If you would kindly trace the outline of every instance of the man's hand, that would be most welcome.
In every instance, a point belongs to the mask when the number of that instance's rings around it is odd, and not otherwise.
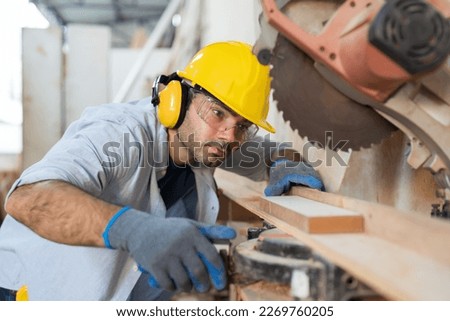
[[[313,167],[303,162],[296,162],[285,159],[279,159],[272,164],[269,176],[269,183],[264,192],[266,196],[278,196],[289,191],[292,185],[301,185],[320,190],[324,190],[324,186],[322,181],[318,172],[315,171]]]
[[[171,291],[190,291],[193,287],[199,292],[204,292],[209,289],[211,283],[218,291],[226,287],[226,272],[221,258],[211,241],[215,239],[232,239],[237,235],[232,228],[216,225],[207,225],[189,219],[179,218],[163,218],[155,217],[147,213],[132,209],[128,209],[122,213],[118,212],[111,220],[104,232],[105,243],[109,247],[128,251],[138,264],[141,270],[149,273],[149,282],[152,286]]]

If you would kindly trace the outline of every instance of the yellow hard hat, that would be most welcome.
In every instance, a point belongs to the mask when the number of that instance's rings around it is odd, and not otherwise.
[[[257,57],[252,53],[252,49],[250,45],[245,43],[233,41],[227,42],[219,42],[208,45],[199,51],[192,59],[183,71],[178,71],[177,74],[181,77],[188,80],[194,85],[198,85],[206,90],[238,114],[248,120],[272,133],[276,131],[266,120],[269,108],[270,78],[269,74],[270,68],[259,63]]]

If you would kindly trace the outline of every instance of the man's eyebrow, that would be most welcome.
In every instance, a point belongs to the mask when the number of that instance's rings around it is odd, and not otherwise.
[[[234,116],[240,116],[230,108],[224,103],[206,90],[202,88],[191,87],[194,91],[203,95],[210,99],[210,100],[216,104],[221,107]]]
[[[214,102],[216,102],[220,107],[224,109],[228,112],[233,116],[241,116],[239,115],[234,111],[223,103],[219,101],[215,100],[217,99],[212,98]]]
[[[238,122],[240,124],[250,126],[254,124],[254,123],[240,115],[219,101],[218,104],[220,107],[224,109],[228,112],[234,117],[241,117],[242,119],[242,120]],[[213,98],[212,98],[215,102],[217,100]]]
[[[210,99],[213,102],[228,112],[234,117],[236,117],[237,116],[242,118],[241,122],[240,120],[239,122],[240,124],[244,124],[250,126],[254,124],[254,123],[245,118],[237,113],[218,99],[213,96],[208,92],[204,90],[202,90],[194,89],[198,92],[204,95]]]

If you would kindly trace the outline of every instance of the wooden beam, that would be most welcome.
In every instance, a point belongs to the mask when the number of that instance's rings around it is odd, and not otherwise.
[[[303,231],[309,233],[334,233],[359,232],[363,232],[363,217],[355,212],[338,207],[322,203],[305,198],[296,196],[279,196],[275,197],[261,197],[260,204],[261,209],[274,216],[286,221],[290,222]]]
[[[438,218],[425,217],[420,213],[399,210],[393,207],[335,194],[323,192],[302,187],[293,187],[289,194],[299,196],[323,203],[355,211],[364,215],[364,229],[366,234],[392,242],[417,253],[421,255],[429,257],[450,267],[450,220],[446,220]]]
[[[332,262],[345,270],[386,298],[394,300],[450,300],[450,266],[441,263],[412,251],[392,242],[364,233],[316,234],[306,233],[290,223],[282,220],[271,215],[261,209],[258,202],[247,200],[239,203],[257,215],[303,242]]]
[[[330,193],[325,193],[307,189],[294,189],[293,192],[310,199],[359,212],[364,216],[364,232],[356,233],[314,234],[306,233],[291,222],[280,219],[262,209],[259,201],[265,184],[259,184],[234,174],[219,172],[216,178],[218,185],[230,199],[262,218],[303,242],[332,262],[356,277],[387,299],[398,300],[450,300],[450,230],[450,223],[443,220],[425,218],[417,213],[407,213],[388,206],[357,200]]]

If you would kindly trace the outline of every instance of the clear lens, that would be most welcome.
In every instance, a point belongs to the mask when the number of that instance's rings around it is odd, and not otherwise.
[[[207,123],[211,127],[218,131],[225,131],[233,129],[235,132],[235,138],[241,141],[254,138],[259,129],[259,127],[252,123],[246,120],[238,123],[235,122],[233,113],[221,103],[212,97],[206,95],[200,91],[194,90],[195,95],[201,94],[203,100],[197,107],[197,113],[201,119]]]

